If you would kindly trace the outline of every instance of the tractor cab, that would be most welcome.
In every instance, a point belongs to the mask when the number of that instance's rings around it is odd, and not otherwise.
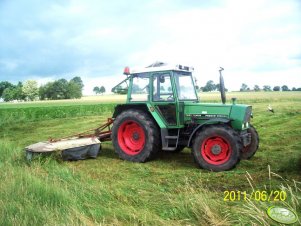
[[[169,67],[165,66],[157,67],[150,68],[148,67],[143,70],[133,70],[132,74],[131,85],[131,89],[129,93],[128,99],[128,103],[131,102],[147,101],[152,102],[165,102],[184,101],[198,101],[198,99],[193,80],[191,72],[194,68],[184,67],[180,65],[176,65],[175,67]]]
[[[137,105],[146,104],[155,117],[160,118],[161,123],[160,127],[169,128],[176,128],[183,127],[183,108],[184,102],[198,102],[198,98],[192,74],[193,69],[194,68],[180,65],[170,66],[159,64],[153,64],[145,68],[139,69],[135,69],[130,72],[130,70],[127,66],[124,71],[124,72],[128,77],[112,89],[113,92],[118,93],[123,93],[127,92],[127,104]]]

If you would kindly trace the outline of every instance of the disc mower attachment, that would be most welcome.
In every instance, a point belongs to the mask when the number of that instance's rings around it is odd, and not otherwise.
[[[107,122],[94,129],[90,129],[86,131],[62,138],[58,139],[52,139],[52,138],[47,141],[39,142],[25,147],[26,154],[26,158],[30,161],[35,154],[42,153],[60,152],[62,157],[64,161],[71,160],[83,160],[89,158],[96,158],[101,148],[101,142],[107,141],[111,141],[111,126],[114,120],[108,117]]]
[[[65,161],[70,160],[83,160],[89,158],[96,158],[101,148],[101,142],[95,137],[85,138],[81,138],[75,137],[77,138],[72,138],[63,140],[55,141],[46,141],[33,144],[25,147],[27,160],[31,160],[35,153],[43,153],[60,152],[63,160]]]

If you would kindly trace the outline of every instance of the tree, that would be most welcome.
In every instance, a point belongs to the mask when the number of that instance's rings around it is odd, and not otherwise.
[[[282,91],[290,91],[290,90],[287,85],[284,85],[281,87]]]
[[[74,98],[78,98],[82,97],[82,92],[84,85],[82,79],[78,76],[77,76],[73,78],[69,81],[69,83],[73,83],[73,82],[77,84],[78,84],[78,88],[77,89],[79,90],[73,90],[76,91],[74,94],[76,93],[76,95],[77,97]],[[70,85],[74,87],[76,86],[72,85]]]
[[[67,99],[72,99],[76,98],[77,99],[82,97],[82,89],[79,83],[75,82],[72,80],[70,80],[68,84],[68,90],[66,96]]]
[[[39,96],[41,100],[50,99],[56,99],[55,96],[55,92],[53,86],[54,82],[49,82],[44,85],[45,86],[40,86],[39,91]]]
[[[101,94],[105,93],[106,91],[104,86],[101,86],[99,90]]]
[[[46,88],[46,86],[41,85],[39,88],[39,93],[38,91],[39,95],[39,99],[41,100],[43,100],[47,99]]]
[[[69,81],[69,82],[65,79],[60,79],[53,82],[49,82],[39,88],[39,96],[41,100],[48,99],[54,99],[52,100],[59,99],[66,99],[81,98],[82,96],[82,89],[83,85],[81,80],[80,77],[74,77],[74,78]]]
[[[301,91],[301,88],[297,88],[293,87],[292,90],[293,91]]]
[[[25,82],[22,88],[22,92],[23,92],[26,98],[27,99],[32,101],[33,100],[38,96],[38,85],[37,81],[33,80],[29,80]]]
[[[8,88],[4,89],[3,94],[2,92],[2,97],[4,101],[8,102],[9,101],[13,101],[15,98],[15,88],[13,87]]]
[[[100,93],[100,88],[97,86],[96,85],[93,89],[93,93],[94,91],[96,95]]]
[[[264,91],[271,91],[271,87],[267,85],[264,85],[263,88]]]
[[[6,88],[10,88],[15,87],[14,85],[7,81],[2,81],[4,82],[0,82],[0,96],[1,98],[4,91]]]
[[[254,86],[254,91],[257,92],[261,90],[259,86],[257,85]]]
[[[209,80],[204,87],[200,88],[204,91],[202,92],[208,92],[213,91],[217,88],[216,87],[212,80]]]
[[[59,99],[64,99],[71,98],[71,96],[69,93],[70,88],[69,85],[68,81],[65,79],[60,79],[53,82],[50,82],[46,83],[46,85],[40,87],[39,92],[40,99],[44,100],[45,99],[50,99],[54,100]]]
[[[273,91],[280,91],[280,86],[275,86],[273,89]]]
[[[247,91],[251,89],[244,83],[242,83],[240,90],[240,91],[244,92],[245,91]]]
[[[23,92],[23,86],[22,82],[18,82],[18,83],[15,89],[16,89],[15,92],[15,99],[18,100],[25,100],[26,98],[25,94]]]
[[[84,86],[82,79],[79,77],[77,76],[73,78],[69,81],[72,81],[78,84],[79,84],[79,85],[81,89],[82,90]]]
[[[59,79],[53,83],[53,87],[52,98],[50,99],[67,99],[68,97],[68,81],[65,79]]]

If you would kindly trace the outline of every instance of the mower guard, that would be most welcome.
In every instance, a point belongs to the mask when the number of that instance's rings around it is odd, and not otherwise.
[[[39,142],[25,147],[27,160],[31,160],[34,153],[40,153],[61,152],[63,160],[81,160],[89,158],[96,158],[99,152],[101,143],[96,137],[82,138],[75,137],[73,138],[60,140],[58,141],[49,141]]]

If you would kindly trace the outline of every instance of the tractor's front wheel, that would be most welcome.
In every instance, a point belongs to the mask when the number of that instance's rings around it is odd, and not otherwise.
[[[144,112],[139,110],[127,110],[118,115],[115,120],[113,124],[112,131],[112,141],[115,151],[119,156],[121,158],[129,161],[138,162],[144,162],[148,160],[153,157],[158,150],[160,146],[159,141],[160,141],[158,128],[154,121]]]
[[[241,140],[238,134],[230,127],[226,125],[212,125],[204,128],[197,133],[193,143],[192,150],[193,155],[196,162],[200,167],[208,170],[215,171],[222,171],[229,170],[235,167],[239,163],[240,159],[240,155],[242,148]]]

